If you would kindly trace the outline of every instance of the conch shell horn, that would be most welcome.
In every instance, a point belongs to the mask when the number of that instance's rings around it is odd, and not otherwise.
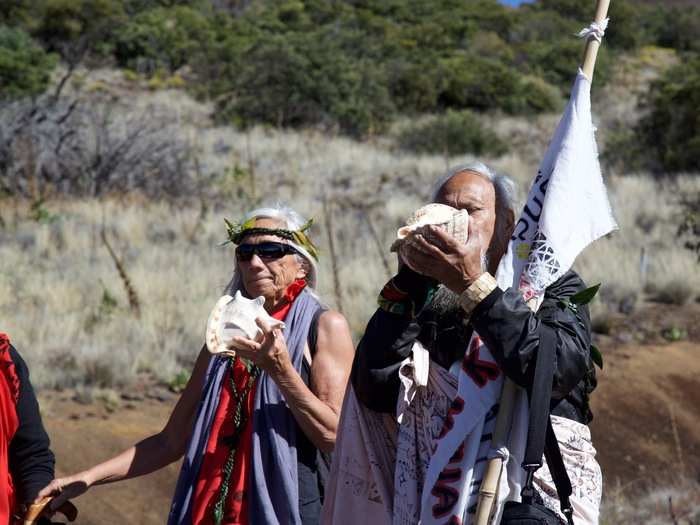
[[[438,226],[461,243],[466,243],[468,238],[468,224],[469,216],[467,210],[459,210],[447,205],[435,203],[431,203],[420,208],[413,213],[406,221],[406,225],[398,229],[397,234],[397,238],[393,243],[391,247],[391,251],[397,251],[404,240],[419,228],[429,224]]]
[[[208,351],[213,354],[235,355],[235,345],[233,339],[236,335],[260,342],[263,337],[262,330],[256,325],[256,319],[261,318],[272,327],[284,328],[284,323],[269,316],[264,307],[265,298],[261,296],[255,299],[246,299],[239,290],[234,297],[225,294],[216,303],[208,319],[205,338]]]

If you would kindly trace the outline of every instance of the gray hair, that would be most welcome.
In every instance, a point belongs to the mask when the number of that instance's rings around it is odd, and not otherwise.
[[[516,186],[512,179],[506,175],[497,172],[483,163],[478,161],[472,163],[456,165],[448,170],[447,174],[441,177],[434,185],[431,194],[431,201],[435,201],[442,187],[452,178],[456,175],[462,172],[469,171],[477,173],[491,181],[494,187],[496,198],[496,213],[498,215],[508,210],[515,214],[516,200]]]
[[[291,230],[298,230],[307,223],[306,219],[295,210],[285,204],[279,203],[272,204],[274,205],[257,208],[245,214],[241,221],[244,222],[254,218],[265,218],[276,219],[283,223],[283,228]],[[306,271],[307,277],[307,287],[315,295],[314,289],[317,284],[317,276],[318,270],[316,262],[303,247],[300,247],[289,241],[284,241],[294,245],[298,251],[295,255],[297,260]],[[235,295],[236,291],[243,291],[242,281],[240,273],[236,264],[234,268],[234,273],[226,289],[225,293],[229,295]]]

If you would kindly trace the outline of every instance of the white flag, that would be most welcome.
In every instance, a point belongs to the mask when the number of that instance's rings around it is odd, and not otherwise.
[[[506,256],[501,260],[498,272],[499,285],[504,288],[511,286],[529,287],[535,294],[539,294],[571,268],[576,257],[587,245],[617,228],[611,210],[602,178],[591,115],[590,82],[579,70],[568,104],[542,162],[520,218],[516,225]]]

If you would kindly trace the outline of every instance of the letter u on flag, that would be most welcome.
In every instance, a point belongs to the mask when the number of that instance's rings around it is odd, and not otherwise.
[[[569,270],[578,254],[590,243],[617,228],[603,183],[591,114],[590,93],[591,81],[579,70],[567,106],[551,141],[529,193],[527,202],[517,223],[507,252],[500,263],[496,278],[501,289],[513,287],[521,290],[526,300],[538,303],[547,287]],[[421,524],[458,523],[465,525],[472,523],[478,495],[478,483],[483,475],[483,462],[475,461],[477,454],[459,454],[461,450],[476,450],[484,437],[484,422],[475,424],[474,415],[499,402],[501,391],[494,388],[474,388],[474,378],[462,370],[459,377],[458,398],[464,402],[464,410],[454,416],[450,429],[436,441],[435,451],[430,461],[421,500]],[[527,402],[524,392],[518,389],[510,432],[504,443],[491,442],[492,455],[500,455],[507,460],[508,477],[502,475],[498,498],[497,517],[506,500],[518,500],[523,473],[520,467],[527,428]],[[447,502],[439,499],[440,487],[446,472],[460,472],[459,483],[450,483],[456,497]],[[491,357],[487,349],[482,348],[481,355]]]

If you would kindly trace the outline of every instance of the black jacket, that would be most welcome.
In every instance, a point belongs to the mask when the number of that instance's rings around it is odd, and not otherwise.
[[[556,336],[556,359],[552,398],[552,413],[587,424],[592,418],[587,399],[596,384],[594,366],[590,355],[591,335],[588,307],[580,306],[577,315],[570,309],[559,306],[559,299],[572,296],[586,287],[576,272],[570,271],[547,288],[543,302],[537,313],[533,313],[525,303],[517,290],[494,290],[473,311],[468,325],[464,328],[461,318],[440,326],[421,312],[414,318],[393,314],[379,308],[369,322],[356,354],[351,377],[357,397],[371,410],[390,413],[395,411],[399,387],[398,369],[400,362],[408,356],[415,340],[419,340],[428,350],[433,361],[446,368],[463,356],[471,331],[475,328],[491,351],[506,375],[525,388],[532,380],[528,375],[539,344],[540,328],[543,323],[555,330]],[[420,288],[420,278],[414,278],[414,288]]]
[[[43,426],[36,397],[29,379],[29,372],[27,366],[14,347],[10,346],[10,356],[15,366],[15,370],[19,380],[20,388],[16,409],[19,422],[19,426],[9,445],[9,466],[16,492],[17,502],[26,503],[33,501],[40,490],[53,480],[55,459],[49,447],[49,438]]]

